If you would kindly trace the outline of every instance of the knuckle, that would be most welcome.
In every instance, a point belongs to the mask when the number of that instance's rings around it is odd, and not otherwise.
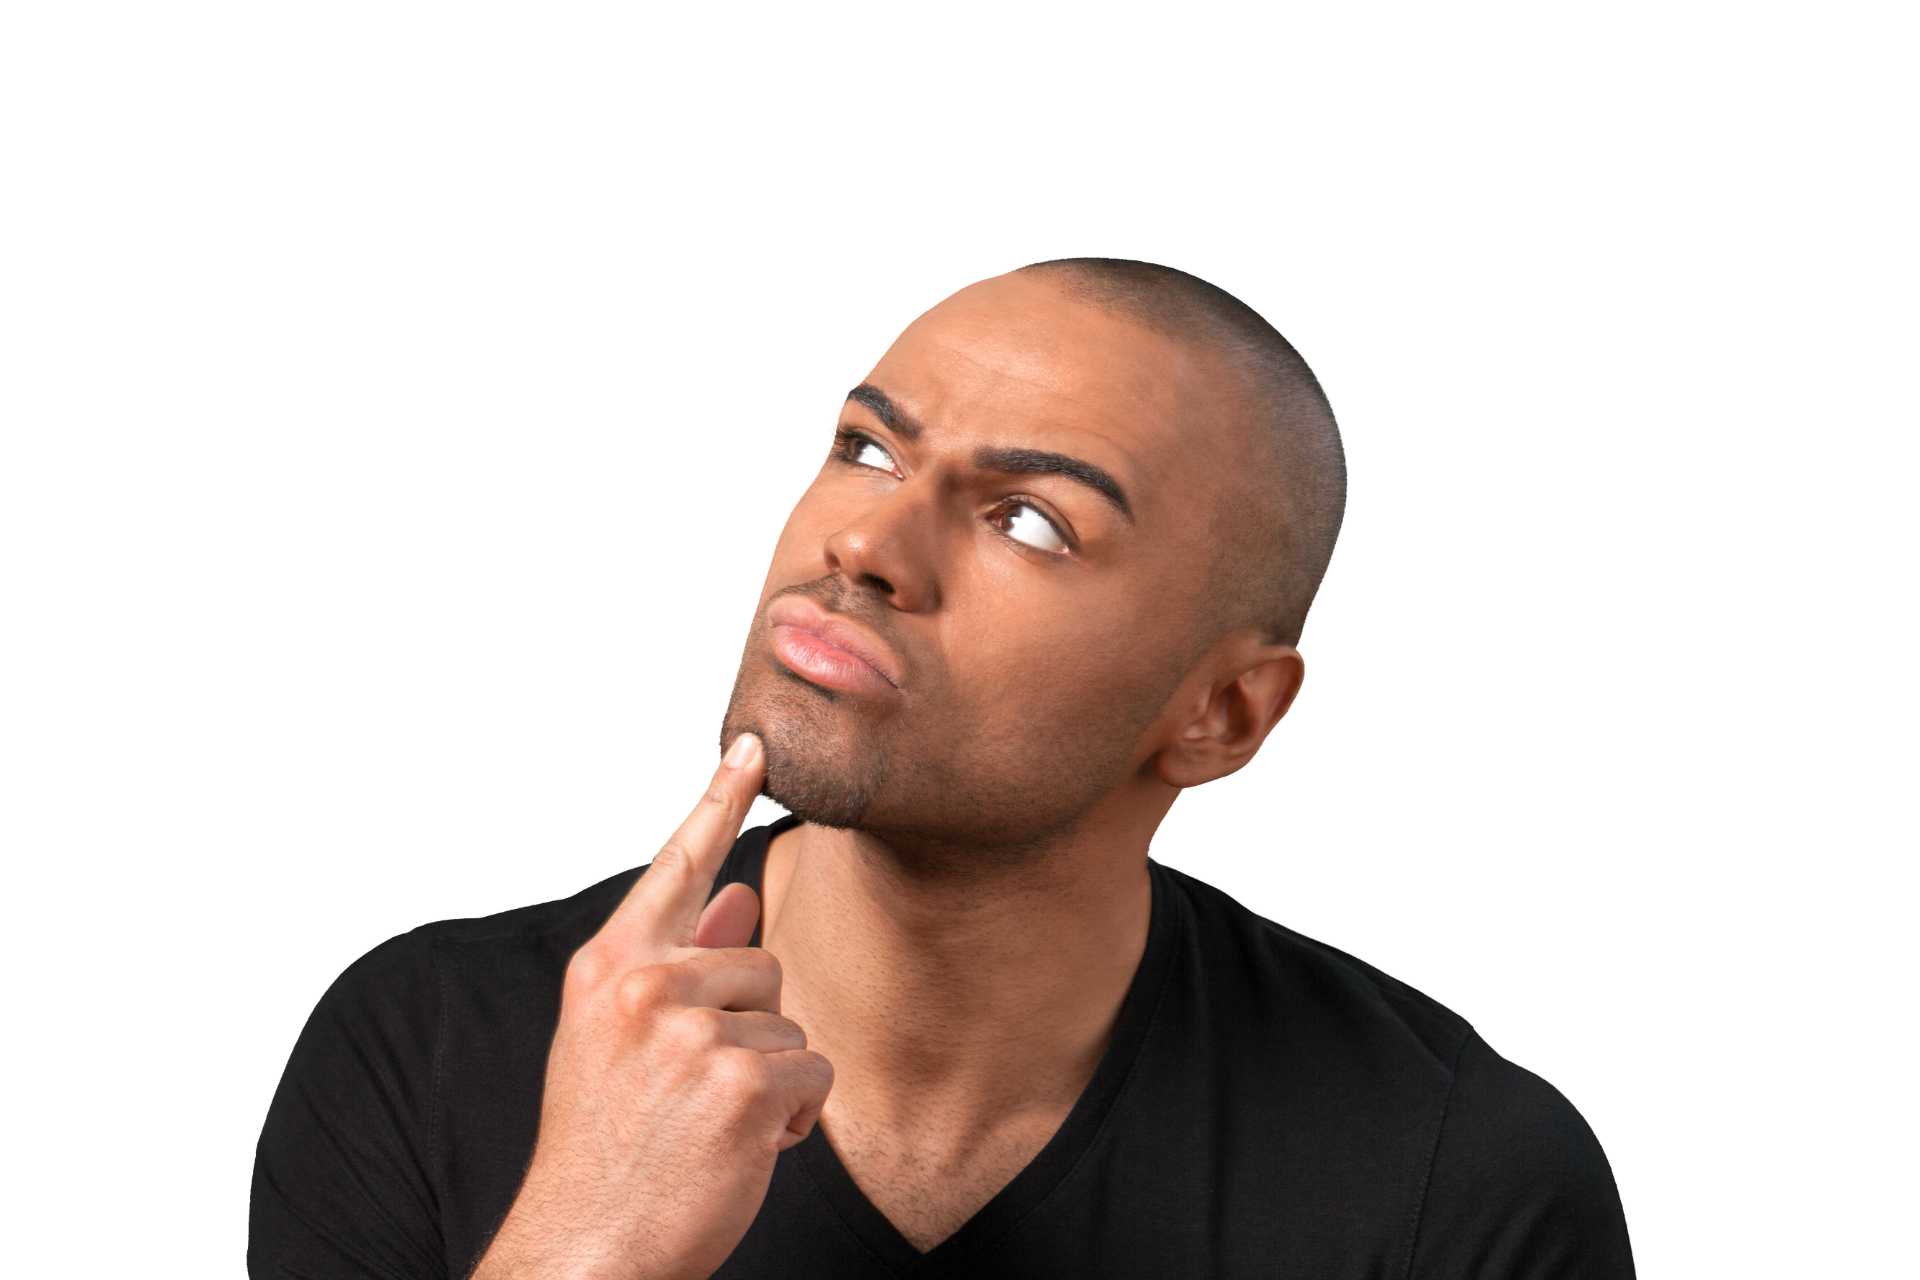
[[[724,1029],[720,1011],[705,1007],[685,1007],[676,1011],[663,1030],[680,1051],[690,1056],[710,1050],[724,1042]]]
[[[622,980],[620,988],[620,1007],[625,1014],[636,1017],[661,1007],[670,1001],[674,984],[672,975],[666,966],[655,965],[636,969]]]
[[[773,1071],[765,1056],[750,1050],[731,1050],[717,1056],[712,1068],[713,1084],[721,1096],[739,1108],[749,1108],[760,1102],[771,1092],[773,1085]]]
[[[693,860],[691,854],[676,837],[662,846],[647,869],[648,876],[661,876],[671,879],[682,879],[691,873]]]
[[[602,950],[590,941],[578,950],[570,960],[565,974],[563,992],[564,997],[577,999],[599,986],[607,977],[610,967],[607,957]]]
[[[782,981],[783,971],[780,961],[769,951],[761,947],[740,947],[728,949],[727,962],[748,972],[754,977],[770,981],[777,986]]]
[[[803,1050],[796,1053],[794,1060],[800,1069],[804,1083],[811,1092],[824,1096],[831,1088],[835,1074],[831,1062],[823,1055],[815,1051]]]

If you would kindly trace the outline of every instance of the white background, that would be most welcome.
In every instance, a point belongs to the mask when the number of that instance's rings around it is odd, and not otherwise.
[[[6,870],[7,1271],[18,1275],[241,1274],[251,1147],[283,1061],[313,1000],[354,956],[413,924],[557,897],[645,859],[698,794],[771,540],[823,452],[838,401],[912,316],[971,280],[1048,256],[1095,254],[1164,260],[1224,285],[1275,321],[1318,369],[1343,420],[1353,477],[1346,532],[1305,637],[1308,687],[1266,753],[1241,775],[1181,800],[1155,851],[1287,924],[1366,958],[1467,1015],[1497,1049],[1555,1082],[1586,1114],[1613,1159],[1644,1277],[1890,1275],[1912,1266],[1913,444],[1913,48],[1891,5],[712,7],[14,4],[0,27],[0,839]]]

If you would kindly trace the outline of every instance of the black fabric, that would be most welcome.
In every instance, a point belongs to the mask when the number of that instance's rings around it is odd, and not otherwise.
[[[1155,863],[1149,942],[1103,1061],[1060,1130],[1026,1169],[951,1238],[923,1256],[865,1199],[820,1131],[780,1157],[763,1209],[719,1277],[757,1280],[1223,1276],[1616,1280],[1634,1275],[1620,1202],[1603,1152],[1579,1114],[1550,1085],[1499,1057],[1454,1013],[1359,961],[1255,916],[1217,890]],[[568,958],[601,926],[641,872],[628,871],[568,899],[483,919],[435,923],[387,942],[349,968],[320,1002],[294,1051],[258,1144],[248,1265],[257,1280],[462,1280],[515,1197],[536,1137],[544,1069]],[[785,823],[743,834],[716,882],[758,884],[769,840]]]

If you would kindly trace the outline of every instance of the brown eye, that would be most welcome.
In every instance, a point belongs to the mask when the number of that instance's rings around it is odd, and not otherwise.
[[[1036,508],[1029,504],[1016,502],[1005,507],[992,521],[1010,538],[1036,549],[1051,552],[1063,552],[1067,550],[1067,543],[1053,523]]]

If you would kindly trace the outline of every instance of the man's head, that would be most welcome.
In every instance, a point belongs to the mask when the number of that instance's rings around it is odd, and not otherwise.
[[[1084,258],[1037,265],[966,288],[915,321],[845,402],[830,455],[781,533],[722,733],[757,732],[768,745],[768,793],[807,820],[867,831],[932,866],[988,848],[1017,859],[1104,807],[1137,810],[1155,824],[1179,789],[1235,770],[1253,755],[1298,688],[1302,664],[1293,646],[1330,555],[1344,500],[1344,467],[1335,423],[1311,371],[1278,333],[1226,292],[1166,267]]]

